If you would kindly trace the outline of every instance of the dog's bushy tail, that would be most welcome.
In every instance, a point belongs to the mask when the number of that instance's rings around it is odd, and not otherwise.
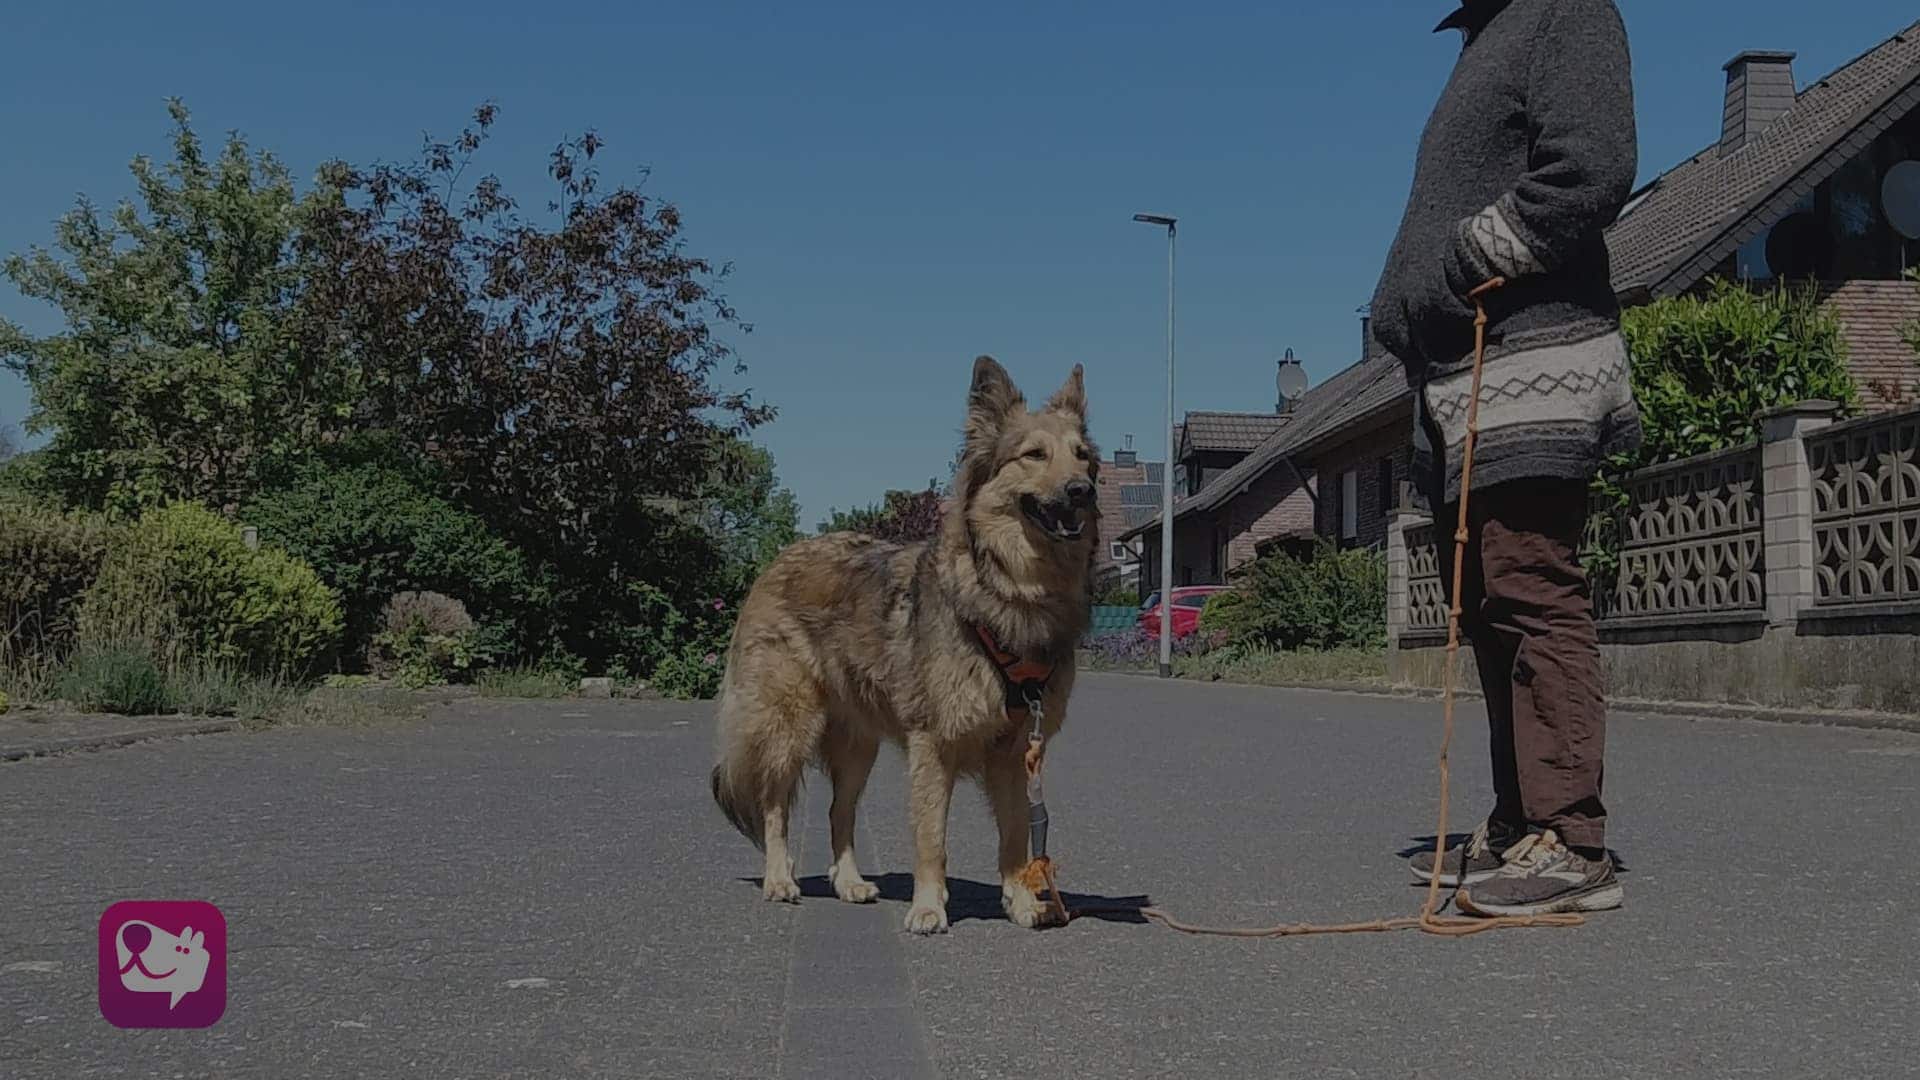
[[[764,850],[764,818],[757,793],[751,779],[744,784],[738,782],[742,770],[733,767],[736,763],[726,758],[714,766],[711,775],[711,790],[715,802],[730,823],[758,849]]]

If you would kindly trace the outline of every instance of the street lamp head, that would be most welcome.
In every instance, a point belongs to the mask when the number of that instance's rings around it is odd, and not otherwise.
[[[1177,219],[1170,216],[1147,214],[1133,214],[1133,220],[1137,222],[1157,225],[1171,228],[1175,226]]]

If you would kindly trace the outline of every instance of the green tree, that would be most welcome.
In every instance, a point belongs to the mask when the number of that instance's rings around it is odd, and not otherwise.
[[[172,159],[161,165],[142,155],[131,162],[138,196],[105,213],[84,198],[56,224],[53,250],[38,248],[6,259],[4,273],[24,296],[50,303],[64,315],[64,328],[46,337],[32,337],[12,323],[0,322],[0,362],[28,380],[36,403],[27,430],[52,436],[41,454],[48,482],[70,503],[128,513],[181,497],[231,508],[265,473],[305,453],[346,421],[353,388],[318,355],[300,351],[288,333],[288,315],[302,280],[291,246],[305,208],[286,169],[268,153],[253,154],[238,135],[230,136],[216,158],[208,158],[182,104],[173,101]]]
[[[547,217],[524,216],[497,176],[479,174],[479,158],[497,111],[485,105],[453,142],[429,142],[416,162],[357,169],[340,162],[323,167],[323,185],[298,241],[304,280],[298,335],[310,350],[345,354],[368,375],[361,416],[434,464],[452,499],[478,514],[492,530],[556,576],[565,649],[596,666],[619,654],[613,640],[646,616],[639,585],[658,586],[684,606],[713,595],[726,560],[684,508],[700,498],[728,444],[772,417],[772,410],[718,384],[718,371],[743,372],[727,336],[748,331],[719,289],[727,271],[686,251],[678,208],[628,185],[603,191],[592,163],[603,142],[591,133],[560,143],[547,162],[553,192]]]
[[[707,489],[700,499],[700,514],[719,545],[725,561],[726,592],[736,595],[744,592],[756,576],[786,547],[798,539],[798,503],[791,491],[779,485],[771,452],[738,438],[724,445],[710,473]]]
[[[817,532],[822,535],[835,532],[856,532],[895,542],[911,543],[930,539],[937,534],[944,507],[945,493],[931,479],[926,489],[919,491],[888,490],[881,503],[845,511],[830,509],[828,518],[819,524]]]

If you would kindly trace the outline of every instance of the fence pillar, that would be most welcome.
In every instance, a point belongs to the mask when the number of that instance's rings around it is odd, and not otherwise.
[[[1833,423],[1839,407],[1831,401],[1809,400],[1770,411],[1761,415],[1764,560],[1768,619],[1774,627],[1795,624],[1801,611],[1813,604],[1816,591],[1812,483],[1804,437]]]
[[[1401,507],[1388,517],[1386,550],[1387,566],[1386,631],[1390,649],[1397,646],[1398,639],[1409,626],[1410,599],[1409,595],[1410,581],[1408,550],[1405,530],[1425,520],[1423,515]]]

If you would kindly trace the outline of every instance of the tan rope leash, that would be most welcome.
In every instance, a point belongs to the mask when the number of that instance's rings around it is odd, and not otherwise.
[[[1454,727],[1455,671],[1459,648],[1465,549],[1469,538],[1468,504],[1478,430],[1477,420],[1486,345],[1487,315],[1484,296],[1506,284],[1503,278],[1495,278],[1474,289],[1470,296],[1475,306],[1475,348],[1464,450],[1457,528],[1454,537],[1452,577],[1453,586],[1449,617],[1446,671],[1443,680],[1443,731],[1438,760],[1439,803],[1435,845],[1435,872],[1429,882],[1425,901],[1418,915],[1334,925],[1288,924],[1254,928],[1210,927],[1183,923],[1158,908],[1085,907],[1069,911],[1056,885],[1052,862],[1042,854],[1029,865],[1023,879],[1037,894],[1044,890],[1051,898],[1051,906],[1062,923],[1093,915],[1138,915],[1180,932],[1194,935],[1253,938],[1385,932],[1416,928],[1437,936],[1464,937],[1494,929],[1581,926],[1587,921],[1579,914],[1486,917],[1440,916],[1439,880],[1447,838],[1450,784],[1450,749]],[[1037,742],[1028,751],[1027,764],[1031,783],[1036,789],[1044,745]]]

